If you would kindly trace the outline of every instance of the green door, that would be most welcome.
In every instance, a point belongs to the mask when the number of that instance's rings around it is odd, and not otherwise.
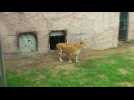
[[[25,35],[21,35],[19,38],[19,47],[21,52],[27,53],[36,51],[37,46],[36,48],[37,45],[36,42],[36,37],[35,39],[34,35],[28,34],[23,34]]]

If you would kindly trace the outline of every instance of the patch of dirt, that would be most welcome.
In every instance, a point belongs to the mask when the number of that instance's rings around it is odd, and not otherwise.
[[[129,60],[130,60],[134,61],[134,57],[127,57],[129,58],[125,57]]]
[[[108,78],[106,76],[102,74],[103,75],[99,75],[99,78],[103,80],[106,80]]]
[[[51,69],[53,72],[55,74],[60,73],[58,72],[63,71],[65,75],[67,75],[71,72],[75,70],[77,70],[77,68],[73,65],[75,64],[65,64],[63,65],[58,65],[54,67]]]
[[[39,75],[36,80],[37,81],[43,80],[48,78],[45,77],[47,76],[41,75]]]
[[[119,72],[123,75],[127,75],[128,74],[128,70],[124,69],[119,69]]]
[[[111,64],[115,64],[115,60],[110,59],[109,63]]]
[[[133,83],[129,82],[123,82],[118,84],[121,86],[129,87],[133,87],[134,85]]]

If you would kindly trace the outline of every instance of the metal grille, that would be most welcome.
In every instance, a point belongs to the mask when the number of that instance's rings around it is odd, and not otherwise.
[[[121,12],[120,15],[120,23],[119,36],[119,40],[127,40],[128,30],[128,24],[129,16],[128,12]]]

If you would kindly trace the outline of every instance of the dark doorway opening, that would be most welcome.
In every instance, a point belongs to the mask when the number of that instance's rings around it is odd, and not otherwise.
[[[50,43],[49,47],[50,45],[50,50],[56,50],[56,44],[59,43],[65,43],[66,41],[66,31],[62,30],[64,31],[51,31],[49,35],[49,45]]]
[[[127,12],[121,12],[120,15],[120,21],[119,34],[119,40],[122,41],[126,41],[128,36],[128,25],[129,17],[129,13]]]

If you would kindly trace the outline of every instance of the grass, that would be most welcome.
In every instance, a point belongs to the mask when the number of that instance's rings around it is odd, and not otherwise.
[[[106,54],[103,57],[99,58],[88,59],[77,64],[66,64],[55,66],[48,66],[42,65],[42,67],[40,68],[36,68],[38,67],[33,65],[32,68],[26,70],[22,72],[12,71],[7,69],[7,78],[8,86],[13,87],[20,86],[25,87],[29,86],[50,87],[105,87],[128,86],[134,86],[134,52],[131,52],[134,50],[129,50],[127,47],[126,50],[124,52],[120,53],[115,52]]]

